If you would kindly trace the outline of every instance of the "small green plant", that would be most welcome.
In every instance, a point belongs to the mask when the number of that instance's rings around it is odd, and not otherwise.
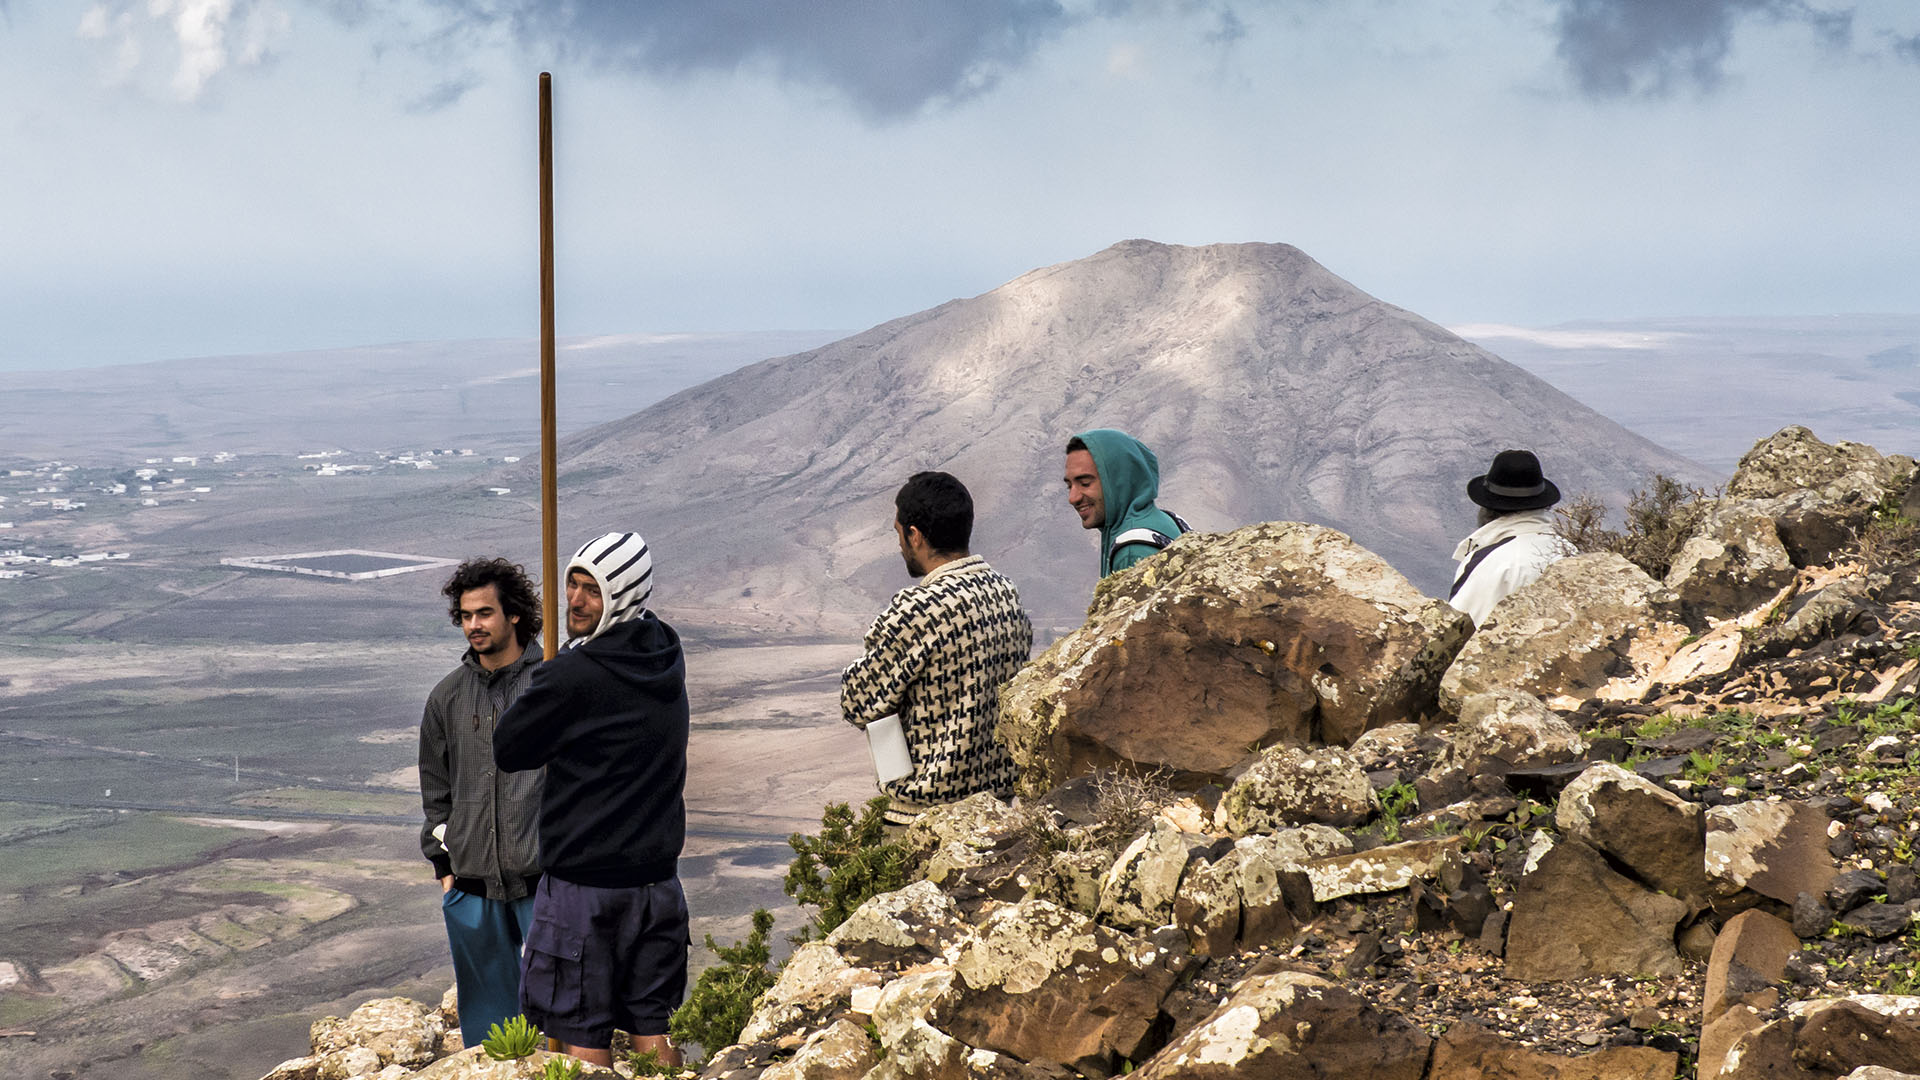
[[[582,1062],[577,1059],[564,1059],[554,1056],[546,1061],[542,1074],[542,1080],[578,1080],[581,1074]]]
[[[1705,752],[1696,750],[1690,752],[1683,768],[1683,775],[1688,779],[1698,783],[1709,782],[1724,764],[1724,755],[1717,752]]]
[[[661,1061],[657,1050],[650,1049],[643,1051],[631,1051],[628,1056],[628,1063],[635,1076],[673,1076],[678,1074],[679,1070]]]
[[[1920,659],[1920,640],[1907,644],[1902,651],[1902,655],[1908,659]]]
[[[752,928],[747,938],[731,946],[718,945],[710,934],[705,936],[705,946],[719,957],[719,962],[703,971],[685,1001],[669,1020],[669,1032],[676,1041],[694,1043],[711,1052],[736,1043],[750,1016],[756,999],[775,983],[775,976],[768,966],[771,956],[767,938],[773,924],[773,915],[763,907],[752,912]]]
[[[785,878],[784,890],[798,902],[818,909],[808,925],[795,938],[796,942],[826,936],[871,897],[901,888],[909,883],[909,854],[902,845],[887,840],[884,814],[889,800],[884,795],[870,800],[857,820],[847,803],[830,804],[824,811],[821,831],[818,835],[792,834],[788,840],[796,855]]]
[[[1388,842],[1397,842],[1401,837],[1400,825],[1408,812],[1418,808],[1418,794],[1413,785],[1404,781],[1398,781],[1380,792],[1381,811],[1380,816],[1380,831],[1382,839]]]
[[[537,1028],[522,1014],[509,1018],[503,1023],[497,1022],[491,1025],[481,1044],[486,1055],[494,1061],[516,1060],[530,1056],[537,1050],[542,1037]]]
[[[1678,730],[1682,725],[1680,718],[1670,713],[1662,713],[1645,719],[1633,729],[1635,736],[1642,740],[1651,740],[1661,738]]]

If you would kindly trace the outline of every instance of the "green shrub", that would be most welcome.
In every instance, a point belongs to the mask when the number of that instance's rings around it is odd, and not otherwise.
[[[504,1024],[496,1022],[491,1026],[481,1044],[485,1053],[490,1059],[498,1061],[516,1060],[530,1056],[539,1046],[541,1039],[540,1033],[523,1014],[509,1018]]]
[[[565,1059],[557,1057],[547,1059],[542,1075],[542,1080],[579,1080],[583,1062],[577,1059]]]
[[[1620,554],[1658,580],[1666,576],[1681,546],[1698,528],[1713,499],[1704,489],[1687,486],[1671,477],[1656,472],[1650,485],[1630,495],[1622,531],[1605,527],[1606,506],[1591,494],[1579,494],[1556,511],[1556,531],[1581,553],[1603,551]]]
[[[752,912],[752,929],[747,938],[729,947],[717,944],[710,933],[705,936],[705,946],[717,955],[720,962],[703,971],[683,1004],[669,1020],[669,1033],[678,1042],[691,1042],[710,1052],[736,1043],[751,1015],[756,1000],[775,982],[775,974],[768,966],[771,956],[767,938],[773,924],[773,915],[763,907]]]
[[[816,914],[794,939],[798,942],[825,936],[847,919],[858,907],[874,896],[901,888],[909,883],[909,854],[903,846],[886,839],[884,813],[889,801],[883,796],[870,800],[857,820],[847,803],[833,803],[825,809],[819,835],[793,834],[788,840],[796,855],[785,878],[784,891],[799,903],[816,907]]]

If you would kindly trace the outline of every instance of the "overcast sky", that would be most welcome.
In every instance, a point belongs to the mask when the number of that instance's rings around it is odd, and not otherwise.
[[[1920,311],[1920,3],[1904,0],[912,0],[0,0],[0,368],[22,369],[417,340],[537,335],[536,75],[556,73],[560,331],[562,335],[683,330],[866,327],[1137,236],[1178,243],[1289,241],[1368,292],[1444,323],[1548,324],[1583,318]]]

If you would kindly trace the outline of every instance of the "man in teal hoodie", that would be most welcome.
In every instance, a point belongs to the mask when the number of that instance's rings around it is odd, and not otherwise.
[[[1095,429],[1075,435],[1067,445],[1065,480],[1070,504],[1079,515],[1083,528],[1101,530],[1101,577],[1130,566],[1158,552],[1189,527],[1176,516],[1157,508],[1158,462],[1153,452],[1133,437],[1114,429]]]

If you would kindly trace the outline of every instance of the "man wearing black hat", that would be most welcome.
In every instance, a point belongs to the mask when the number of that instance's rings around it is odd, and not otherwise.
[[[1449,604],[1468,615],[1478,628],[1501,598],[1538,579],[1549,564],[1574,553],[1574,549],[1556,533],[1550,509],[1561,497],[1556,485],[1544,478],[1538,459],[1531,451],[1508,449],[1496,455],[1487,473],[1468,481],[1468,497],[1480,507],[1479,528],[1459,544],[1452,556],[1459,566],[1449,596]]]

